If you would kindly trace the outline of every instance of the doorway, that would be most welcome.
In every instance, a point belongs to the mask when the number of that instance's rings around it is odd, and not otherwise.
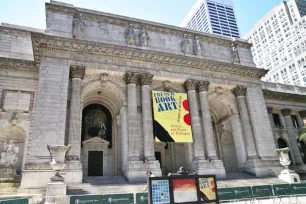
[[[155,152],[155,156],[156,160],[158,160],[160,164],[162,170],[162,163],[161,152]]]
[[[103,151],[89,151],[88,154],[88,176],[103,176]]]

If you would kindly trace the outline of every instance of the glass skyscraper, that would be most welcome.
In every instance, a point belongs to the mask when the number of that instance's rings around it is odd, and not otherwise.
[[[233,7],[233,3],[232,0],[199,0],[193,7],[189,13],[185,18],[181,26],[182,27],[197,31],[215,34],[230,37],[240,38],[239,31],[236,21],[235,14]]]

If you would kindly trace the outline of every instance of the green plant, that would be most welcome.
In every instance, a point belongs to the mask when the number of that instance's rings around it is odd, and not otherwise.
[[[301,131],[299,140],[302,141],[305,139],[306,139],[306,127],[304,126],[302,131]]]

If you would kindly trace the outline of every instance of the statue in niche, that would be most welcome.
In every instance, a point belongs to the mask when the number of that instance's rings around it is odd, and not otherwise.
[[[135,32],[132,26],[134,25],[130,24],[129,24],[127,28],[125,30],[124,34],[126,41],[128,45],[136,45]]]
[[[233,63],[240,63],[240,59],[236,43],[234,43],[231,45],[232,49],[232,55]]]
[[[1,153],[1,157],[0,164],[5,165],[10,165],[12,166],[18,162],[18,158],[17,155],[19,151],[19,147],[13,143],[13,140],[10,140],[9,143],[4,142],[4,152]]]
[[[188,54],[189,52],[189,41],[186,34],[184,34],[184,38],[181,43],[181,49],[184,54]]]
[[[195,39],[193,41],[193,54],[197,56],[201,56],[202,49],[201,46],[200,42],[197,36],[195,36]]]
[[[146,31],[144,27],[142,27],[141,31],[140,29],[139,40],[140,46],[144,47],[148,47],[148,42],[150,38],[147,31]]]
[[[106,140],[107,138],[107,127],[106,123],[107,118],[104,112],[101,110],[94,109],[94,110],[89,111],[85,118],[85,130],[86,134],[85,136],[85,140],[95,137],[99,137]]]
[[[86,29],[86,25],[83,19],[82,18],[82,14],[75,14],[75,16],[73,18],[72,26],[72,30],[73,38],[80,37],[80,36],[84,36],[85,34]]]

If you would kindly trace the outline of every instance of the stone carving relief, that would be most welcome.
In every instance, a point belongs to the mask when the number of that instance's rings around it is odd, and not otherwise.
[[[232,59],[233,63],[238,63],[239,64],[240,63],[240,59],[236,43],[232,43],[231,45],[232,51]]]
[[[184,34],[184,37],[181,43],[181,49],[184,54],[188,54],[189,52],[189,43],[190,45],[188,38],[186,34]]]
[[[127,84],[137,84],[139,80],[139,74],[135,72],[127,72],[125,75],[125,80]]]
[[[19,146],[15,145],[13,142],[13,140],[10,140],[9,143],[4,142],[4,150],[1,154],[1,158],[0,163],[2,165],[9,165],[13,166],[14,165],[18,162],[18,158],[17,155],[19,152]]]
[[[168,81],[163,81],[163,86],[165,91],[170,91],[171,86],[171,82],[167,80]]]
[[[136,43],[135,32],[132,24],[129,24],[125,30],[124,33],[125,38],[128,45],[136,45]]]
[[[215,87],[216,97],[220,99],[222,99],[222,98],[224,94],[224,89],[221,87]]]
[[[70,77],[73,78],[83,79],[85,74],[85,67],[83,66],[75,65],[71,65],[70,68]]]
[[[140,31],[139,38],[139,42],[140,46],[144,47],[148,47],[148,42],[150,38],[147,31],[146,31],[144,27],[142,27]]]
[[[197,36],[196,35],[193,41],[193,54],[197,56],[201,56],[202,52],[202,49],[201,44]]]
[[[13,113],[12,114],[12,115],[10,119],[9,118],[9,123],[12,125],[16,125],[19,117],[18,115],[19,114],[15,112]]]
[[[86,29],[86,25],[84,19],[82,18],[82,14],[78,14],[80,13],[76,14],[75,14],[73,18],[72,26],[72,30],[73,38],[82,37],[86,36],[85,35]]]
[[[143,73],[141,74],[140,75],[140,84],[143,85],[147,85],[151,86],[153,77],[154,75],[147,73]]]
[[[221,137],[221,143],[224,144],[230,144],[234,143],[234,141],[231,133],[227,131],[223,132],[223,133]]]
[[[100,76],[101,84],[102,86],[106,86],[106,84],[109,79],[109,75],[106,73],[102,73]]]

